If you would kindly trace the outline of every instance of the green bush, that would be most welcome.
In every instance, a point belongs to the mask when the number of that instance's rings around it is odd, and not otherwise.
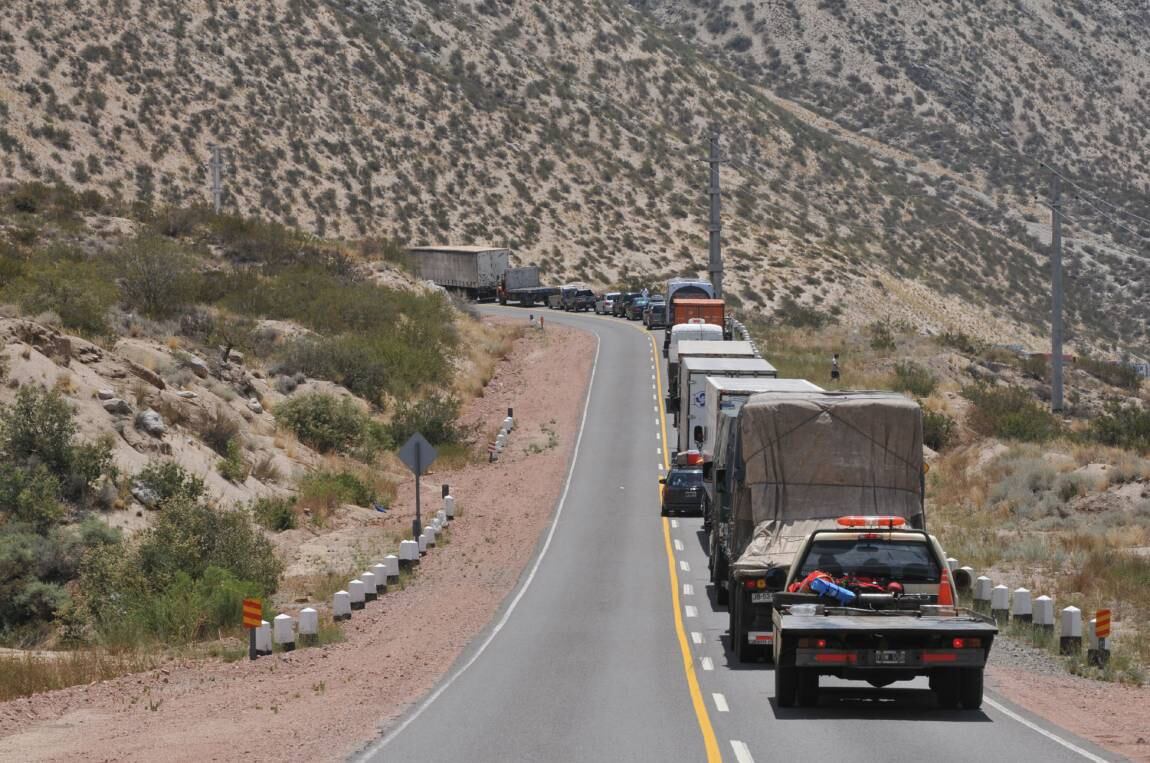
[[[354,474],[344,471],[335,471],[321,470],[310,473],[300,481],[299,485],[301,502],[307,504],[322,504],[333,508],[340,504],[353,504],[359,506],[369,506],[376,498],[375,492]]]
[[[274,532],[279,532],[296,528],[298,523],[293,500],[287,498],[269,497],[257,499],[251,506],[251,511],[256,522],[263,527]]]
[[[946,331],[938,337],[938,342],[943,346],[948,347],[968,356],[976,356],[984,352],[986,348],[985,343],[970,336],[962,332],[956,332]]]
[[[153,491],[159,498],[159,507],[173,500],[199,500],[206,492],[204,480],[193,475],[177,462],[170,460],[166,461],[151,461],[135,476],[133,481]]]
[[[1045,442],[1059,435],[1061,431],[1059,424],[1053,415],[1039,404],[1024,387],[994,387],[984,384],[963,388],[963,395],[973,403],[970,419],[970,426],[982,435],[1033,442]]]
[[[457,421],[461,405],[459,400],[452,396],[436,394],[414,404],[402,403],[398,405],[389,426],[390,437],[394,443],[402,444],[414,433],[419,432],[433,445],[457,443],[465,439],[465,433]]]
[[[1133,367],[1125,363],[1114,363],[1088,358],[1081,358],[1078,362],[1078,366],[1093,376],[1107,384],[1127,390],[1138,390],[1141,384],[1141,378]]]
[[[368,427],[369,418],[351,399],[322,394],[307,394],[289,400],[276,407],[275,416],[278,424],[296,435],[301,442],[323,453],[349,451],[364,441]]]
[[[67,515],[67,510],[61,500],[61,485],[55,475],[43,464],[36,464],[24,468],[5,463],[0,465],[0,512],[10,521],[27,523],[39,531],[44,532],[63,521]]]
[[[784,296],[774,314],[775,319],[781,324],[795,328],[806,328],[819,329],[836,322],[836,318],[831,314],[821,311],[816,308],[799,303],[792,296]]]
[[[889,321],[885,320],[876,322],[871,324],[870,329],[872,336],[870,344],[873,350],[891,350],[895,349],[896,345],[891,325]]]
[[[128,243],[114,261],[125,305],[150,317],[158,319],[168,318],[178,314],[190,304],[197,292],[197,275],[191,258],[175,244],[160,238],[140,237]]]
[[[242,457],[242,449],[235,440],[229,442],[226,454],[217,464],[217,468],[221,476],[228,481],[239,484],[246,480],[250,470]]]
[[[910,361],[896,363],[895,374],[898,391],[906,391],[920,398],[927,397],[934,392],[937,385],[937,381],[933,374],[927,368]]]
[[[1144,453],[1150,452],[1150,410],[1134,404],[1126,404],[1112,399],[1105,404],[1103,413],[1091,422],[1089,433],[1091,438],[1104,444],[1119,447]]]
[[[955,419],[944,413],[933,411],[924,411],[923,424],[923,441],[927,446],[936,451],[941,451],[947,447],[955,433],[956,425]]]
[[[65,327],[90,336],[106,335],[109,331],[107,320],[108,312],[118,301],[118,291],[103,265],[69,254],[39,256],[25,265],[23,276],[0,286],[0,296],[18,303],[24,311],[31,314],[54,313]]]

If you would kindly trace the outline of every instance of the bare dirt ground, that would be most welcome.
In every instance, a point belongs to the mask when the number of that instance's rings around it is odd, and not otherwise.
[[[1135,687],[1092,680],[1068,674],[1042,674],[1016,667],[993,666],[988,673],[988,686],[1017,704],[1102,747],[1136,761],[1150,761],[1150,686]]]
[[[255,662],[173,662],[153,671],[0,704],[0,761],[79,761],[337,760],[376,737],[379,729],[433,687],[464,647],[486,625],[516,583],[552,515],[571,458],[595,347],[592,335],[551,326],[545,333],[529,331],[500,366],[484,394],[469,404],[465,417],[494,430],[510,405],[514,407],[518,425],[504,459],[431,476],[423,482],[424,507],[439,508],[440,482],[451,483],[461,515],[451,527],[447,543],[427,555],[413,584],[387,594],[344,625],[346,639],[341,643],[262,658]],[[410,481],[401,486],[395,507],[379,524],[394,527],[411,526],[415,488]]]

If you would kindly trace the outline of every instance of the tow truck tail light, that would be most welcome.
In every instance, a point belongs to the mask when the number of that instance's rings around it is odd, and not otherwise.
[[[952,642],[952,646],[954,649],[975,648],[981,648],[981,639],[975,638],[954,638]]]
[[[750,590],[754,590],[756,589],[761,590],[766,588],[767,584],[765,578],[759,578],[757,579],[746,579],[743,584],[745,589]]]
[[[886,528],[902,527],[906,525],[906,518],[895,516],[874,516],[852,515],[840,517],[836,520],[838,525],[845,527]]]

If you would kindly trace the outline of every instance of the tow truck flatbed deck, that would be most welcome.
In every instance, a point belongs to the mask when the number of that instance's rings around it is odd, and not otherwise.
[[[776,610],[775,621],[780,630],[787,633],[874,632],[890,633],[899,632],[920,632],[945,630],[949,633],[968,633],[972,636],[995,635],[998,627],[976,616],[962,615],[956,617],[944,616],[917,616],[901,613],[884,614],[880,611],[867,614],[838,614],[831,612],[824,615],[790,615]]]

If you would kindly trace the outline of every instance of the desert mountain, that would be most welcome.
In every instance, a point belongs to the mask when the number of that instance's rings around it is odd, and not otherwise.
[[[734,304],[767,312],[798,303],[853,324],[891,317],[930,330],[950,329],[1040,347],[1049,304],[1046,267],[1048,163],[1067,176],[1067,194],[1090,200],[1067,206],[1068,318],[1079,344],[1115,352],[1147,350],[1146,183],[1146,13],[1121,2],[1051,4],[1030,0],[982,3],[786,2],[761,3],[594,0],[564,2],[392,0],[276,0],[260,3],[93,0],[43,0],[16,4],[0,32],[0,140],[6,177],[52,179],[154,204],[207,200],[210,145],[225,146],[226,209],[278,218],[325,235],[388,234],[413,243],[507,243],[554,279],[576,277],[605,285],[631,275],[654,277],[706,271],[706,137],[713,124],[724,130],[726,292]]]

